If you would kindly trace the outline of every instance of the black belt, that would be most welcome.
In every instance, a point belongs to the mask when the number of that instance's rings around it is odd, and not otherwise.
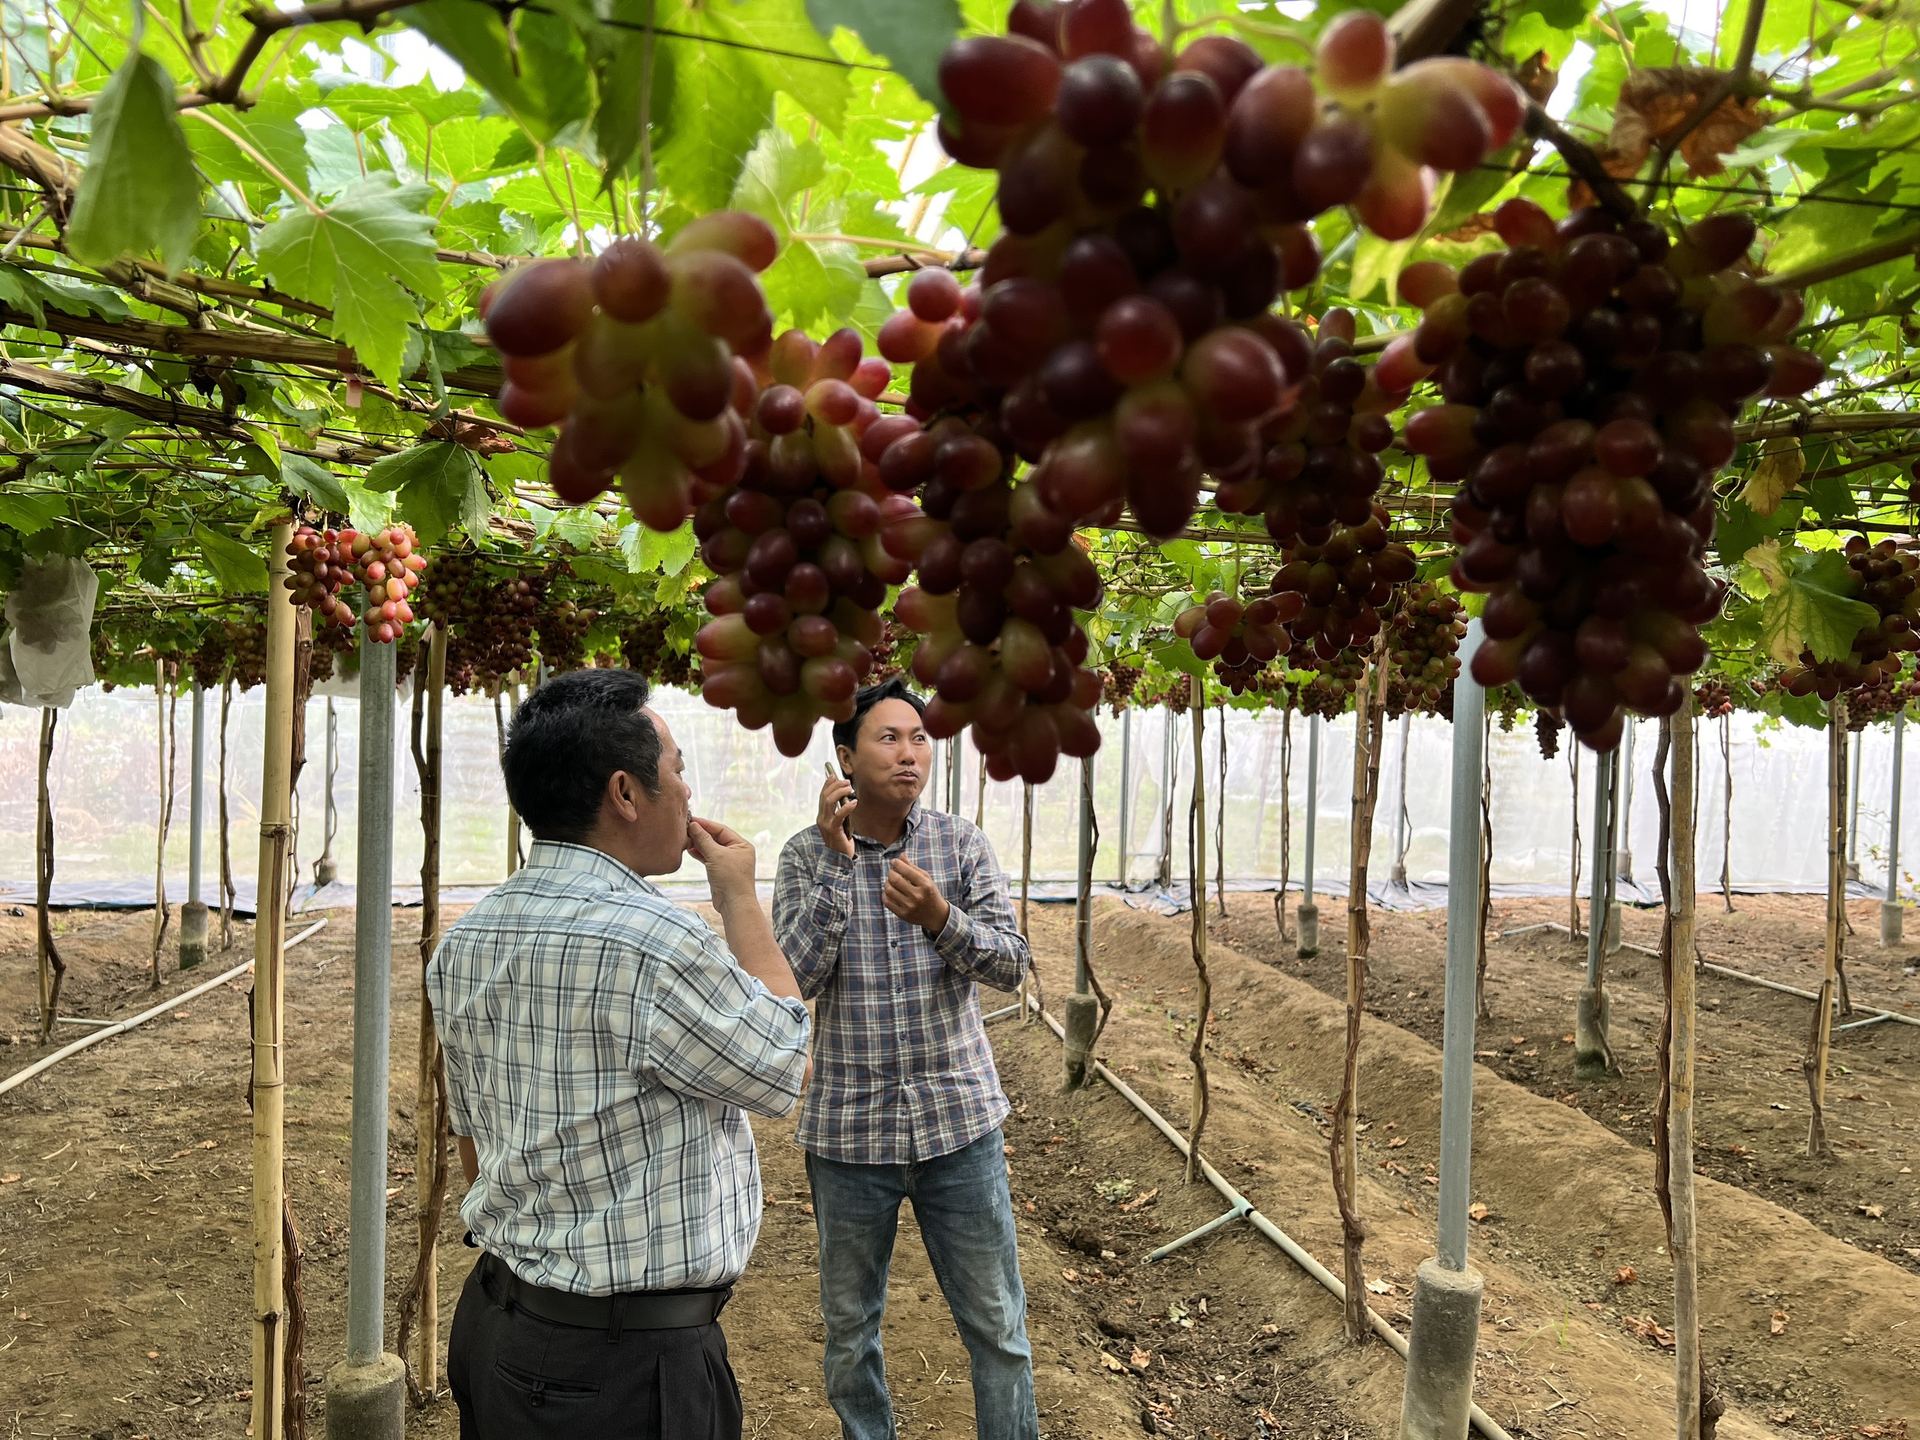
[[[614,1339],[625,1329],[656,1330],[701,1327],[715,1322],[731,1295],[731,1286],[702,1290],[642,1291],[603,1296],[588,1296],[532,1284],[520,1278],[500,1258],[485,1252],[476,1267],[488,1296],[507,1310],[519,1309],[547,1322],[580,1328],[610,1330]]]

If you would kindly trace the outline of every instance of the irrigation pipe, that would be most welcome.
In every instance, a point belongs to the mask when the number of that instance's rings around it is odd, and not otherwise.
[[[114,1036],[122,1034],[228,982],[253,968],[253,960],[248,960],[230,970],[141,1013],[93,1032],[0,1081],[0,1094],[5,1094],[60,1062]],[[314,934],[328,922],[324,917],[284,943],[287,950]]]
[[[1198,1168],[1223,1199],[1292,1260],[1344,1304],[1346,1285],[1268,1218],[1202,1157]],[[1099,1077],[1129,1102],[1165,1136],[1185,1158],[1188,1154],[1187,1140],[1155,1108],[1102,1063],[1089,1057],[1090,1066]],[[1369,1305],[1364,1308],[1371,1328],[1404,1360],[1408,1357],[1409,1341]],[[1470,1412],[1473,1427],[1490,1440],[1513,1440],[1509,1433],[1475,1403]],[[1064,1044],[1065,1033],[1059,1021],[1036,1005],[1040,1017]]]
[[[1711,962],[1701,961],[1702,968],[1714,973],[1801,998],[1816,1001],[1820,997],[1815,993],[1753,975]],[[1856,1005],[1856,1011],[1864,1011],[1877,1017],[1920,1027],[1920,1017],[1909,1016],[1878,1008]]]

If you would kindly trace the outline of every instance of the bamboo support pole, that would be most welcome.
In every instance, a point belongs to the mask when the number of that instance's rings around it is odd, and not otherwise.
[[[1677,1381],[1676,1420],[1679,1440],[1700,1440],[1702,1388],[1693,1158],[1694,1132],[1696,973],[1692,963],[1697,897],[1694,803],[1696,789],[1693,699],[1689,689],[1671,720],[1671,902],[1669,955],[1671,1038],[1669,1061],[1668,1170],[1671,1199],[1669,1251],[1673,1263]]]
[[[284,1440],[284,1412],[279,1399],[285,1350],[283,1113],[285,1084],[283,1035],[285,908],[279,901],[286,888],[290,832],[295,630],[296,610],[285,584],[291,523],[283,519],[270,529],[269,584],[266,606],[266,708],[260,806],[260,839],[254,940],[255,962],[251,1031],[252,1043],[254,1308],[251,1433],[254,1440]]]
[[[51,1037],[66,969],[51,927],[50,896],[55,867],[55,823],[49,783],[49,774],[58,721],[58,711],[52,707],[43,707],[37,761],[36,814],[36,938],[38,990],[41,1012],[40,1040],[45,1044]]]
[[[1835,995],[1844,937],[1846,760],[1847,715],[1845,698],[1837,697],[1829,704],[1827,855],[1827,906],[1823,977],[1815,1004],[1810,1042],[1803,1064],[1810,1095],[1810,1121],[1806,1152],[1809,1158],[1831,1160],[1833,1153],[1826,1132],[1824,1107]]]
[[[1209,1111],[1210,1099],[1205,1057],[1210,1005],[1210,979],[1208,970],[1207,889],[1207,860],[1204,745],[1205,681],[1200,675],[1189,676],[1193,750],[1195,768],[1189,823],[1189,838],[1192,958],[1197,974],[1196,999],[1197,1023],[1189,1054],[1193,1068],[1190,1124],[1185,1183],[1192,1184],[1196,1178],[1201,1141]]]

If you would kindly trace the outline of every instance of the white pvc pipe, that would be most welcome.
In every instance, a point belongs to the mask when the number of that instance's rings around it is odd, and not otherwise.
[[[254,962],[249,960],[144,1012],[91,1033],[1,1081],[0,1094],[4,1094],[49,1069],[56,1064],[109,1038],[126,1032],[251,970]],[[328,922],[324,917],[285,943],[286,949],[313,935]]]

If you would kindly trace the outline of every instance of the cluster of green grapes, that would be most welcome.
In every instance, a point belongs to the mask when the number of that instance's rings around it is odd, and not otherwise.
[[[819,345],[796,329],[783,333],[771,346],[766,387],[758,391],[750,410],[745,472],[735,487],[704,502],[694,517],[703,560],[718,576],[704,594],[711,619],[694,638],[704,662],[702,693],[709,704],[733,710],[749,730],[771,726],[777,748],[789,757],[804,753],[818,720],[850,717],[856,688],[872,673],[888,588],[908,578],[913,567],[881,544],[883,526],[922,516],[919,506],[883,486],[876,465],[862,453],[862,438],[880,428],[873,398],[884,390],[892,373],[884,361],[864,357],[858,332],[844,328]]]
[[[697,506],[737,482],[745,464],[745,412],[757,387],[752,369],[739,357],[764,358],[772,340],[772,319],[757,277],[776,257],[779,240],[765,220],[730,210],[697,218],[678,231],[664,251],[643,237],[619,236],[592,260],[548,259],[523,266],[487,292],[480,305],[489,336],[501,352],[506,383],[497,401],[503,417],[528,428],[560,424],[550,459],[550,479],[564,503],[587,503],[618,480],[635,517],[657,531],[675,531]]]
[[[1914,627],[1920,616],[1920,558],[1887,539],[1874,544],[1858,534],[1846,542],[1845,553],[1857,599],[1872,606],[1880,619],[1856,633],[1849,655],[1834,661],[1818,661],[1810,650],[1803,651],[1798,663],[1783,668],[1778,681],[1794,696],[1816,694],[1826,702],[1845,692],[1850,698],[1856,692],[1876,686],[1901,673],[1903,652],[1920,649],[1920,635]]]
[[[1456,588],[1486,592],[1485,642],[1473,659],[1474,676],[1489,687],[1516,681],[1539,704],[1556,707],[1587,746],[1604,751],[1619,743],[1626,708],[1654,716],[1673,712],[1707,653],[1697,628],[1718,613],[1725,585],[1708,574],[1701,559],[1715,521],[1710,479],[1735,451],[1734,421],[1751,398],[1795,395],[1819,381],[1821,361],[1783,344],[1803,313],[1799,297],[1758,284],[1745,272],[1755,222],[1730,212],[1691,224],[1677,242],[1651,220],[1620,225],[1601,209],[1579,210],[1557,224],[1533,202],[1515,198],[1499,206],[1494,221],[1508,248],[1479,257],[1451,278],[1439,267],[1423,278],[1429,299],[1412,345],[1420,367],[1438,367],[1443,401],[1410,417],[1404,443],[1426,459],[1436,483],[1463,482],[1452,506]]]
[[[1396,717],[1404,711],[1450,715],[1453,683],[1459,672],[1458,647],[1467,630],[1464,610],[1457,598],[1427,581],[1406,591],[1388,622],[1388,713]]]
[[[1272,660],[1290,650],[1292,642],[1285,625],[1289,607],[1296,615],[1301,607],[1282,604],[1297,597],[1260,596],[1247,603],[1225,591],[1214,591],[1176,615],[1173,627],[1176,636],[1187,641],[1196,659],[1213,662],[1216,676],[1236,697],[1256,687],[1261,674]]]

